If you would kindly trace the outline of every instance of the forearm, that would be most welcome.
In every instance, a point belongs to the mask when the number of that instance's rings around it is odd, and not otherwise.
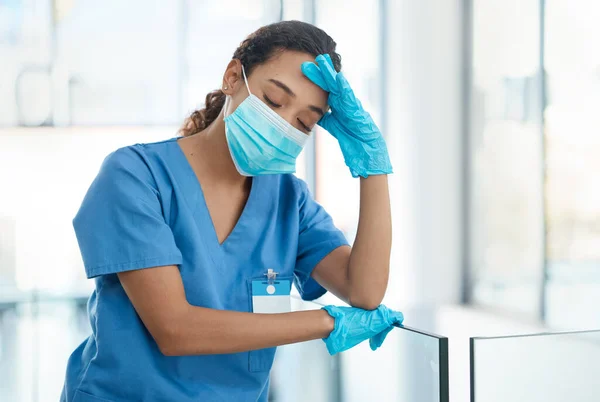
[[[198,307],[190,305],[175,321],[167,337],[163,338],[159,344],[164,354],[171,355],[189,355],[234,353],[271,347],[317,339],[326,338],[334,328],[334,322],[327,312],[323,310],[296,312],[280,314],[259,314],[217,310]]]
[[[381,303],[387,288],[388,281],[392,231],[391,224],[391,215],[387,175],[374,175],[367,178],[361,178],[360,189],[360,208],[358,230],[349,261],[348,276],[350,291],[350,303],[363,307],[374,308]]]

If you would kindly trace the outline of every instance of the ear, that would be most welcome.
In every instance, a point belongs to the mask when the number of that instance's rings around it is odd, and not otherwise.
[[[242,74],[242,67],[241,62],[237,59],[232,59],[229,63],[223,77],[223,81],[221,89],[224,94],[228,95],[232,95],[238,91],[240,87],[244,85],[244,82]]]

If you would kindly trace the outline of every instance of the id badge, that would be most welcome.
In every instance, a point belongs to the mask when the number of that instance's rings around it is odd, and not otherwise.
[[[291,311],[291,302],[290,298],[291,284],[290,280],[277,280],[273,281],[261,280],[254,280],[252,283],[252,297],[253,313],[260,313],[270,314],[281,313],[286,313]]]

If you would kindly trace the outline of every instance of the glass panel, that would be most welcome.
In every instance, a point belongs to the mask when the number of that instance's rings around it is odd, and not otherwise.
[[[600,170],[600,115],[597,110],[600,103],[600,49],[596,39],[600,37],[600,3],[595,1],[577,0],[569,2],[546,0],[546,44],[545,61],[547,76],[548,103],[545,111],[546,137],[548,255],[549,275],[547,294],[547,320],[551,325],[571,328],[585,326],[600,326],[600,190],[597,184],[598,174]]]
[[[574,401],[583,402],[597,401],[600,394],[600,384],[597,379],[600,368],[600,331],[546,334],[491,338],[471,338],[471,360],[472,402],[505,402],[509,401],[552,402]]]
[[[375,0],[322,0],[316,2],[316,24],[327,32],[338,44],[337,52],[342,56],[343,70],[357,96],[361,101],[364,107],[379,124],[380,74],[380,50],[379,1]],[[353,240],[358,220],[359,202],[359,182],[351,177],[349,170],[345,164],[338,142],[330,134],[319,128],[316,134],[316,173],[317,177],[316,198],[332,216],[337,227],[346,233],[349,241]]]
[[[328,353],[322,341],[318,341],[281,347],[278,351],[273,376],[272,391],[276,401],[294,402],[307,401],[340,401],[349,402],[360,401],[401,402],[408,401],[431,402],[448,402],[448,344],[447,338],[406,327],[394,329],[388,336],[382,347],[375,352],[371,351],[367,342],[332,358]],[[319,304],[294,300],[294,310],[315,309],[322,308]]]
[[[473,283],[473,299],[481,303],[501,306],[531,314],[538,314],[543,255],[543,247],[541,113],[539,0],[488,0],[473,2],[473,52],[470,136],[471,150],[471,218],[470,255]]]
[[[342,379],[342,401],[347,402],[355,402],[371,400],[385,402],[415,401],[426,402],[448,401],[448,360],[447,339],[407,329],[401,328],[392,331],[380,349],[373,353],[366,342],[341,355]]]
[[[330,357],[322,339],[308,342],[289,345],[278,348],[273,368],[271,374],[271,386],[269,396],[269,401],[274,402],[339,402],[338,382],[339,378],[338,357]]]

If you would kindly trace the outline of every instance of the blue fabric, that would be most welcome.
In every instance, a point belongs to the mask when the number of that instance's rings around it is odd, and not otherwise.
[[[401,312],[394,311],[381,304],[376,310],[365,310],[353,307],[327,306],[323,308],[335,319],[334,329],[328,337],[323,339],[330,354],[334,355],[352,348],[365,340],[370,339],[370,347],[374,351],[382,345],[388,333],[396,326],[402,324],[404,318]]]
[[[326,293],[310,276],[315,265],[334,249],[347,243],[343,235],[333,226],[330,216],[310,197],[304,183],[290,174],[254,177],[248,201],[238,223],[223,244],[219,244],[200,186],[175,138],[161,143],[137,145],[121,149],[108,156],[91,186],[73,222],[88,277],[95,278],[95,290],[89,300],[88,309],[92,333],[73,353],[69,360],[61,401],[267,401],[269,374],[275,352],[275,348],[234,354],[175,357],[164,357],[143,324],[121,286],[116,273],[162,265],[178,265],[182,276],[187,298],[191,304],[208,308],[251,312],[251,280],[263,279],[268,267],[279,273],[278,280],[292,280],[306,300]]]
[[[346,163],[350,170],[353,177],[386,174],[392,173],[392,168],[385,141],[379,129],[369,114],[363,108],[343,74],[336,71],[329,55],[317,55],[316,63],[308,62],[303,63],[301,67],[304,75],[321,88],[329,93],[328,101],[331,111],[321,118],[318,124],[326,130],[338,140]]]

